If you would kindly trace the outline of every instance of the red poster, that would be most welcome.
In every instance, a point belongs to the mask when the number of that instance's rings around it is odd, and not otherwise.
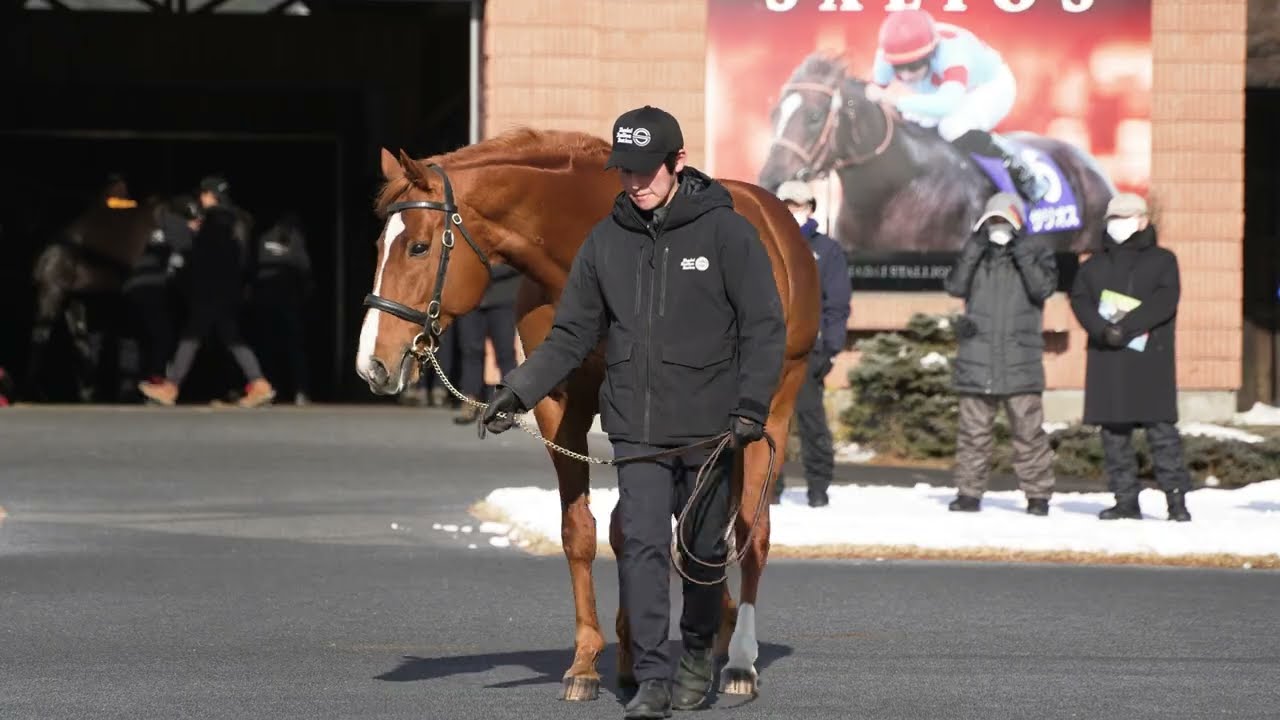
[[[1151,0],[709,0],[707,77],[708,167],[717,176],[753,181],[773,191],[786,180],[805,180],[816,196],[818,222],[857,259],[952,253],[965,241],[987,198],[1001,189],[1020,193],[1028,207],[1028,226],[1063,253],[1093,247],[1101,236],[1105,204],[1116,191],[1146,192],[1150,175]]]

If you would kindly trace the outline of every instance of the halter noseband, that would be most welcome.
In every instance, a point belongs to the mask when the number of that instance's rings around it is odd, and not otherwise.
[[[427,167],[439,174],[443,182],[444,201],[402,201],[391,204],[387,209],[388,215],[408,210],[419,209],[442,211],[445,215],[445,225],[441,240],[442,249],[432,295],[425,312],[371,293],[366,295],[363,305],[369,308],[379,310],[416,325],[421,325],[423,330],[413,341],[409,352],[422,360],[425,356],[421,353],[434,351],[438,347],[442,329],[439,322],[442,294],[451,252],[455,244],[453,228],[457,228],[468,245],[472,248],[487,270],[491,270],[491,264],[485,252],[474,242],[464,225],[455,202],[451,183],[443,168],[433,163]],[[393,242],[395,238],[385,238],[384,242]]]

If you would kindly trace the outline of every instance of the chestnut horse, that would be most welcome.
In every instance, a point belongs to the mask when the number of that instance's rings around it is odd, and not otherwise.
[[[409,316],[430,326],[433,310],[436,333],[477,306],[488,284],[490,263],[509,263],[524,274],[516,308],[518,333],[526,353],[532,353],[548,335],[572,262],[591,227],[608,215],[620,188],[616,171],[603,169],[611,145],[599,138],[580,133],[520,129],[424,162],[382,151],[382,172],[386,181],[377,201],[377,212],[387,220],[377,244],[378,262],[370,307],[364,319],[356,361],[357,371],[376,395],[402,392],[417,371],[411,351],[422,328],[401,318]],[[794,404],[816,334],[820,299],[815,261],[792,216],[777,198],[757,186],[724,180],[738,210],[755,226],[771,260],[787,326],[786,357],[765,429],[780,448],[785,445]],[[755,693],[757,645],[754,617],[758,588],[769,550],[769,516],[766,504],[752,533],[751,523],[768,482],[769,448],[765,441],[748,445],[734,477],[735,540],[743,552],[739,606],[725,585],[723,618],[716,640],[717,657],[729,656],[721,680],[724,693]],[[598,696],[597,659],[605,644],[597,615],[592,568],[597,549],[596,521],[589,508],[589,465],[551,451],[561,500],[563,548],[569,565],[576,615],[575,656],[563,679],[562,699],[591,700]],[[568,450],[585,454],[604,369],[604,338],[594,352],[533,410],[541,434]],[[619,684],[632,685],[628,624],[621,606],[617,618]],[[616,509],[608,533],[615,556],[622,546]]]

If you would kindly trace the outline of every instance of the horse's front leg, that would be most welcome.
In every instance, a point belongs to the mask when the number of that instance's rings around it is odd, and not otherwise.
[[[805,360],[792,363],[785,373],[767,424],[767,431],[778,445],[772,475],[769,471],[769,445],[763,441],[751,444],[743,451],[742,490],[740,509],[735,525],[735,535],[738,549],[748,545],[741,562],[741,586],[740,599],[727,649],[728,660],[721,674],[721,693],[737,695],[755,695],[758,675],[755,665],[759,652],[756,624],[756,606],[759,586],[770,548],[770,484],[774,482],[785,456],[785,450],[794,403],[807,366]],[[760,513],[758,522],[751,524],[758,508]]]
[[[598,696],[600,679],[596,664],[605,643],[599,626],[591,567],[597,550],[596,522],[589,508],[589,468],[587,464],[550,450],[551,458],[557,475],[562,514],[562,544],[568,562],[575,606],[575,652],[573,661],[563,678],[561,699],[572,701],[595,700]],[[572,376],[565,392],[545,399],[537,405],[534,412],[542,434],[564,448],[583,454],[587,453],[587,435],[594,412],[593,404],[582,400],[591,397]]]

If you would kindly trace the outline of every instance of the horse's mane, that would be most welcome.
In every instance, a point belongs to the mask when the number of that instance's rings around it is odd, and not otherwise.
[[[833,51],[818,50],[808,55],[804,60],[793,72],[788,83],[824,81],[830,80],[833,76],[843,78],[848,71],[848,62],[842,55]]]
[[[437,177],[427,166],[434,162],[449,171],[496,166],[515,166],[553,172],[570,172],[581,163],[592,166],[603,165],[611,149],[608,141],[590,134],[576,131],[540,130],[527,127],[518,127],[496,136],[451,152],[422,159],[410,160],[413,166],[403,177],[387,182],[380,190],[375,201],[375,208],[380,216],[389,204],[411,186],[428,191],[432,188],[416,178],[424,178],[429,181]]]

